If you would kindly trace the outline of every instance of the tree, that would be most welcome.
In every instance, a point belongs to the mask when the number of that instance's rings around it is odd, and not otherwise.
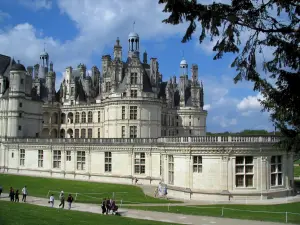
[[[214,60],[221,59],[225,53],[236,53],[236,57],[231,66],[236,69],[236,75],[233,81],[236,83],[244,79],[253,83],[253,90],[261,92],[263,99],[260,100],[264,110],[269,111],[273,122],[283,135],[284,137],[280,143],[281,146],[291,151],[299,151],[300,143],[300,88],[298,87],[300,83],[300,25],[299,21],[300,11],[300,4],[298,0],[233,0],[227,4],[222,3],[200,4],[206,1],[186,0],[159,0],[159,4],[165,4],[164,12],[170,13],[169,17],[162,22],[175,25],[185,22],[190,23],[182,40],[183,44],[190,40],[198,25],[201,30],[201,34],[199,38],[200,44],[209,36],[212,42],[215,38],[217,41],[213,49],[216,53]],[[259,59],[266,49],[273,52],[271,58],[267,59],[261,61],[262,71],[259,68]],[[244,31],[250,34],[246,41],[242,44],[241,35]]]

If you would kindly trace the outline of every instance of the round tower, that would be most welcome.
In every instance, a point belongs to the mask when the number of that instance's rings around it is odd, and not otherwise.
[[[138,57],[139,57],[139,35],[135,32],[131,32],[128,37],[129,54],[129,57],[132,57],[134,55]]]
[[[25,99],[25,95],[26,75],[26,71],[25,66],[19,63],[17,64],[12,65],[10,72],[10,86],[8,108],[7,110],[8,112],[7,137],[23,137],[22,122],[22,111],[24,111],[25,103],[24,106],[22,100]]]
[[[188,65],[187,61],[183,58],[180,63],[180,76],[187,75],[188,75]]]

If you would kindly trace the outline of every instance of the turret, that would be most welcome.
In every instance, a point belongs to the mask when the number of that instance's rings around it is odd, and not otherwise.
[[[109,77],[108,70],[108,68],[111,62],[111,56],[109,55],[106,55],[102,56],[102,73],[104,78]]]
[[[198,84],[198,65],[194,64],[193,64],[191,69],[192,77],[191,75],[192,84],[194,84],[194,85]]]
[[[128,37],[128,56],[131,57],[134,55],[139,58],[139,35],[137,33],[133,32],[131,32]]]
[[[39,69],[39,64],[35,64],[34,67],[34,78],[37,78],[38,77]]]
[[[28,74],[32,77],[33,77],[33,66],[28,66],[27,69]]]
[[[53,71],[53,62],[50,62],[50,71]]]
[[[146,50],[143,54],[143,63],[146,64],[147,64],[147,56],[148,58]]]
[[[114,46],[114,60],[120,60],[121,62],[122,58],[122,45],[121,47],[119,38],[117,38],[116,43]]]

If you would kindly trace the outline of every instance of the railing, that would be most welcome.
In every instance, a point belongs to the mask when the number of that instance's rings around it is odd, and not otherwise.
[[[166,143],[233,143],[263,143],[270,143],[268,142],[274,143],[278,142],[280,139],[280,137],[274,136],[197,136],[193,137],[165,137],[159,138],[159,142]]]
[[[82,143],[89,144],[87,143],[96,144],[144,144],[167,143],[275,143],[279,141],[281,137],[271,136],[200,136],[194,137],[172,137],[150,138],[6,138],[5,142],[22,143],[51,143],[55,144],[62,143]]]

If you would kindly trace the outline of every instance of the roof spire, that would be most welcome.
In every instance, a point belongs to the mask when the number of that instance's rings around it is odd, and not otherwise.
[[[184,60],[184,50],[182,50],[182,57]]]
[[[45,53],[46,44],[44,41],[44,51]]]
[[[135,22],[134,20],[133,25],[133,31],[134,33]]]

